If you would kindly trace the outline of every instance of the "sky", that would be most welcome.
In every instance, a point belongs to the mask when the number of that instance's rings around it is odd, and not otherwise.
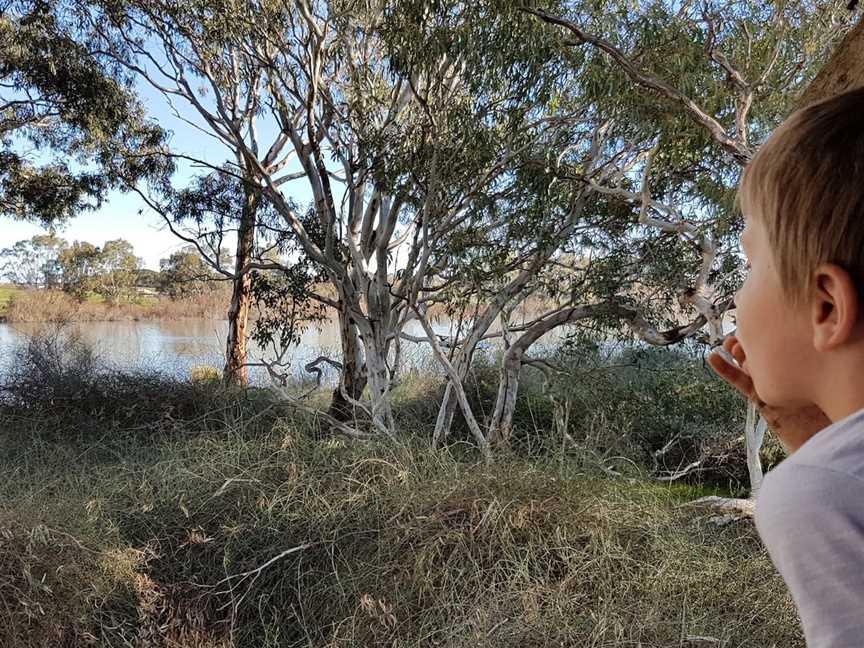
[[[107,240],[122,238],[130,241],[134,246],[136,255],[142,258],[145,268],[158,269],[160,259],[169,256],[171,252],[182,246],[178,239],[161,226],[161,218],[153,213],[137,214],[142,202],[136,196],[111,193],[99,211],[80,215],[66,226],[58,230],[58,235],[69,241],[87,241],[101,247]],[[37,225],[4,219],[0,225],[0,249],[10,247],[16,242],[46,232],[43,228]]]
[[[149,208],[137,194],[111,191],[97,211],[83,213],[58,230],[56,234],[69,241],[87,241],[99,246],[112,239],[124,238],[133,244],[137,256],[143,259],[144,267],[157,270],[160,260],[185,244],[177,238],[167,229],[161,216]],[[202,159],[219,166],[231,157],[227,147],[175,116],[163,95],[144,82],[139,82],[138,90],[149,117],[170,133],[170,144],[175,151]],[[6,219],[0,220],[0,249],[10,247],[16,242],[46,232],[38,225]],[[182,163],[174,180],[176,186],[182,186],[193,175],[204,173],[203,169],[195,169]],[[177,107],[183,117],[198,124],[202,122],[195,111],[178,103]],[[226,242],[233,252],[234,242],[230,239]],[[291,190],[303,192],[298,185]]]

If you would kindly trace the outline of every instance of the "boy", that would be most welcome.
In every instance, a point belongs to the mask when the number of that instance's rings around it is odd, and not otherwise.
[[[757,504],[756,525],[770,555],[789,588],[797,606],[808,648],[851,648],[864,646],[864,300],[864,88],[801,109],[788,118],[760,149],[745,171],[738,196],[746,225],[740,241],[749,262],[749,275],[736,297],[737,331],[723,343],[735,365],[716,352],[709,359],[714,371],[759,406],[759,410],[791,455],[766,476]]]

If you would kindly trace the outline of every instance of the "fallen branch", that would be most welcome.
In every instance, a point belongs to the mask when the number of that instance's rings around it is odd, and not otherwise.
[[[682,478],[702,468],[703,460],[700,459],[672,473],[657,477],[657,481],[672,482]]]
[[[725,498],[717,496],[707,496],[693,501],[682,504],[683,507],[694,507],[706,509],[721,515],[729,516],[735,519],[752,518],[755,514],[756,502],[754,499],[736,498]]]

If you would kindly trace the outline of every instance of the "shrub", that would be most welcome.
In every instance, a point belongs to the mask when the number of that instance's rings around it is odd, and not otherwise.
[[[124,372],[111,368],[64,326],[39,336],[33,337],[17,351],[0,388],[0,416],[18,421],[15,431],[25,435],[37,424],[40,436],[62,438],[68,436],[91,438],[117,431],[153,434],[200,432],[219,430],[251,412],[264,411],[263,425],[274,419],[278,405],[268,393],[260,390],[244,391],[222,386],[218,381],[182,381],[154,372]]]
[[[198,382],[209,383],[217,383],[221,381],[222,377],[221,371],[215,367],[207,365],[196,365],[190,368],[190,380],[194,383]]]
[[[80,301],[63,291],[46,289],[17,291],[6,306],[5,319],[10,322],[75,322],[110,321],[205,319],[225,319],[230,298],[230,287],[223,283],[205,293],[176,300],[165,297],[157,298],[142,298],[134,302],[112,303],[95,299]]]

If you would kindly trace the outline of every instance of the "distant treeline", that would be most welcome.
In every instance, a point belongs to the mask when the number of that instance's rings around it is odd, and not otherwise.
[[[124,239],[107,240],[101,247],[85,241],[69,242],[53,233],[48,233],[17,242],[13,246],[0,251],[0,277],[18,287],[62,291],[79,301],[105,301],[115,304],[137,302],[144,296],[161,294],[174,298],[188,298],[202,295],[213,289],[213,282],[220,278],[204,261],[193,246],[184,247],[161,260],[159,271],[144,268],[141,258],[136,256],[132,244]]]

